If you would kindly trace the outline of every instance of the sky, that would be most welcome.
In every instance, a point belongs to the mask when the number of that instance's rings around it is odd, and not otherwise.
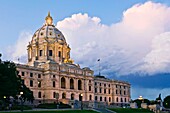
[[[101,74],[111,79],[122,80],[130,82],[131,86],[131,95],[132,99],[136,99],[141,95],[145,98],[153,100],[157,98],[161,92],[163,98],[170,94],[170,85],[168,81],[170,78],[170,8],[170,0],[106,0],[108,1],[100,0],[77,0],[31,0],[27,1],[19,0],[0,0],[0,53],[3,53],[2,60],[9,60],[17,62],[18,57],[20,59],[20,63],[27,63],[27,46],[35,31],[43,25],[45,21],[44,20],[50,10],[55,25],[64,35],[68,44],[71,46],[71,56],[74,61],[82,67],[89,67],[94,70],[96,76],[99,72],[99,62],[96,61],[100,58],[100,66]]]

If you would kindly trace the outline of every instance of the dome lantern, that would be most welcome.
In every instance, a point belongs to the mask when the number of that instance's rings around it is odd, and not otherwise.
[[[52,25],[53,21],[52,17],[50,16],[50,12],[48,12],[48,16],[45,18],[46,22],[46,25]]]

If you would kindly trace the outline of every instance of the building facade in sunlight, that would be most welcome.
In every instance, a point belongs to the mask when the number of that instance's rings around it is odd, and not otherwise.
[[[35,32],[33,36],[31,41],[27,47],[28,55],[28,63],[24,65],[17,64],[17,69],[20,75],[24,82],[33,92],[35,99],[34,104],[45,103],[53,103],[59,101],[69,104],[74,105],[75,100],[82,101],[89,107],[93,107],[98,103],[97,105],[103,105],[107,104],[108,105],[112,104],[119,105],[124,105],[129,103],[130,99],[130,85],[128,82],[113,80],[108,79],[102,76],[94,76],[93,71],[88,67],[81,68],[78,64],[74,64],[72,59],[70,57],[70,51],[71,49],[66,41],[64,36],[61,31],[56,28],[53,23],[53,19],[49,13],[45,20],[45,24]]]

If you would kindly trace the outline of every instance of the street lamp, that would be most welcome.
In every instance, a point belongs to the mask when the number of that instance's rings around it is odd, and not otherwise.
[[[2,97],[4,98],[4,110],[6,107],[6,96]]]
[[[23,100],[22,95],[24,94],[21,90],[20,94],[21,106],[21,112],[23,112]]]
[[[81,110],[83,110],[83,94],[81,92],[80,97],[81,95]]]

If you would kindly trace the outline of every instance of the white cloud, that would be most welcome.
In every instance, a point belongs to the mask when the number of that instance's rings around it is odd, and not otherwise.
[[[151,46],[155,36],[170,30],[170,25],[169,21],[170,15],[170,8],[165,5],[158,3],[154,3],[150,1],[143,4],[137,4],[130,8],[124,11],[122,19],[119,23],[113,24],[109,26],[102,24],[100,18],[96,17],[89,17],[88,14],[75,14],[57,23],[57,26],[64,34],[66,36],[67,42],[69,42],[72,48],[72,56],[75,61],[82,64],[86,66],[90,66],[97,71],[97,65],[96,59],[101,58],[102,71],[104,74],[113,72],[119,75],[124,75],[138,71],[143,71],[150,74],[154,73],[159,71],[159,65],[156,69],[156,64],[153,70],[149,67],[145,66],[145,62],[148,62],[152,59],[148,59],[148,53],[152,52],[154,48]],[[159,54],[159,59],[166,58],[160,55]],[[166,66],[161,66],[163,71],[167,69],[163,69]],[[153,57],[158,54],[152,54],[152,58]],[[146,69],[140,69],[144,67]],[[164,50],[160,52],[165,52]],[[162,38],[159,39],[162,40]]]
[[[143,60],[143,64],[137,67],[136,70],[137,71],[139,71],[151,74],[152,75],[158,73],[169,73],[170,71],[169,66],[170,68],[170,48],[169,50],[170,46],[170,32],[166,32],[166,33],[161,34],[155,37],[152,41],[152,49],[146,56]]]
[[[114,23],[109,26],[101,23],[101,19],[98,17],[91,17],[86,14],[74,14],[70,17],[66,18],[62,21],[58,22],[56,26],[62,31],[65,36],[68,43],[69,43],[72,50],[71,55],[74,61],[84,66],[90,66],[98,74],[98,66],[97,59],[100,58],[101,60],[101,68],[102,74],[106,75],[109,73],[113,73],[117,75],[127,75],[131,73],[141,72],[144,73],[152,74],[160,72],[168,72],[169,63],[170,59],[168,54],[169,52],[164,44],[166,42],[168,48],[169,46],[168,35],[164,32],[168,32],[170,29],[170,24],[169,20],[170,16],[170,8],[164,4],[158,3],[154,3],[150,1],[143,4],[137,4],[123,12],[122,20],[118,23]],[[20,35],[16,44],[8,48],[7,58],[15,61],[19,58],[25,58],[27,55],[26,47],[31,39],[32,34],[29,32],[25,32]],[[155,58],[159,60],[155,62]]]
[[[14,45],[9,46],[4,50],[7,50],[3,53],[6,53],[2,56],[5,56],[6,59],[16,62],[18,62],[18,58],[19,60],[19,62],[22,63],[27,62],[27,46],[30,41],[31,41],[32,34],[33,33],[24,31],[22,32],[21,32],[18,38],[18,39]]]

